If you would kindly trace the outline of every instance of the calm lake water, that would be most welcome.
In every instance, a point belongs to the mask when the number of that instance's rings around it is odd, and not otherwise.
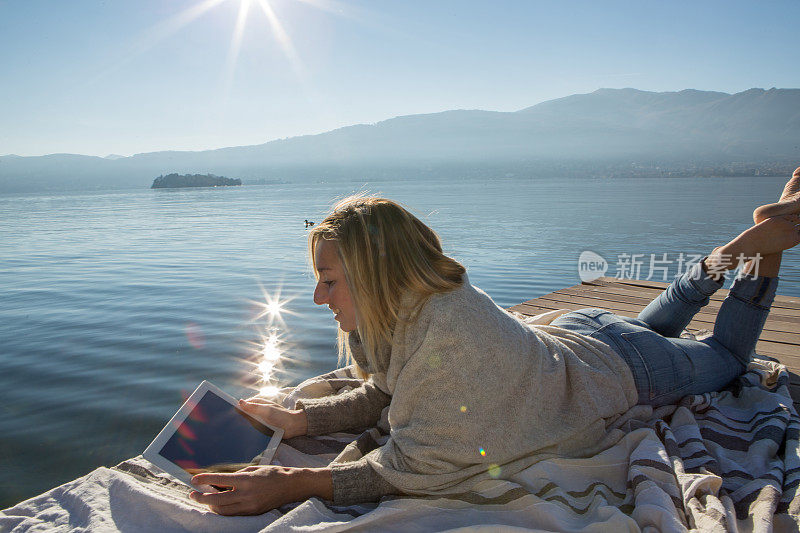
[[[777,199],[786,178],[654,179],[449,179],[360,183],[356,181],[189,190],[130,190],[60,194],[0,195],[0,476],[0,509],[104,465],[109,466],[141,452],[199,382],[206,378],[235,395],[252,395],[259,384],[255,344],[268,325],[266,317],[258,318],[265,293],[286,299],[281,327],[286,358],[276,377],[285,386],[335,367],[335,324],[329,311],[310,301],[314,283],[307,258],[304,219],[320,221],[335,198],[364,189],[402,202],[441,234],[446,251],[467,266],[471,282],[487,291],[499,305],[506,307],[579,282],[576,258],[587,249],[608,259],[613,277],[620,254],[644,254],[641,277],[648,276],[650,253],[675,261],[679,254],[702,254],[749,226],[753,207]],[[800,297],[800,252],[786,253],[779,293]],[[677,272],[677,261],[670,265],[669,278]]]

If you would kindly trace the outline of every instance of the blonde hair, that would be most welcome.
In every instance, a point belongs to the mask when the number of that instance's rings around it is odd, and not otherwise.
[[[433,294],[451,291],[461,286],[465,268],[457,261],[443,254],[440,239],[435,232],[398,203],[387,199],[356,194],[344,199],[335,205],[331,213],[309,232],[309,249],[315,276],[318,276],[314,254],[316,244],[322,240],[335,241],[356,311],[358,333],[371,369],[377,369],[376,353],[381,343],[391,343],[403,291],[409,290],[417,297],[420,304]],[[349,349],[348,334],[339,330],[339,359],[352,363],[353,359]],[[369,375],[359,367],[362,377]]]

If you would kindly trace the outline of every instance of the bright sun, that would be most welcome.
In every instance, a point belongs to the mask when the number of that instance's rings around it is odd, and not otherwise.
[[[279,46],[298,78],[304,78],[304,66],[273,5],[282,5],[301,4],[337,16],[355,19],[359,18],[350,7],[336,0],[199,0],[187,8],[166,19],[159,22],[145,31],[126,56],[117,60],[115,64],[101,72],[96,78],[99,78],[178,32],[203,15],[222,4],[238,3],[238,11],[231,37],[226,62],[224,84],[227,91],[230,87],[236,63],[249,16],[253,12],[259,13],[267,19],[271,30],[271,39]]]

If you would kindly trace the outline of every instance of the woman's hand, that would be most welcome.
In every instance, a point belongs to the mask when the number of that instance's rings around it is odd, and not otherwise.
[[[212,493],[190,492],[189,497],[194,501],[208,505],[212,512],[223,515],[251,515],[264,513],[287,503],[304,500],[310,497],[317,496],[329,500],[333,499],[332,479],[330,470],[326,468],[291,468],[266,465],[268,466],[252,466],[233,473],[203,473],[195,475],[191,482],[196,485],[209,485],[231,488],[225,491]]]
[[[284,437],[289,438],[306,434],[307,430],[307,420],[305,412],[301,409],[297,410],[293,410],[287,409],[279,404],[262,398],[255,397],[245,400],[239,400],[239,408],[245,412],[254,416],[270,425],[284,429]]]

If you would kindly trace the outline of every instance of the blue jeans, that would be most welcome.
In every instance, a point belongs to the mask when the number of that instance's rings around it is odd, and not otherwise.
[[[779,278],[740,276],[734,282],[717,315],[712,336],[699,341],[677,338],[697,312],[709,302],[709,297],[723,285],[723,281],[716,281],[706,275],[698,263],[676,279],[634,319],[620,316],[601,309],[591,308],[569,312],[553,321],[553,325],[593,337],[611,346],[628,364],[631,369],[639,396],[639,403],[658,406],[676,403],[683,396],[720,390],[743,372],[752,356],[776,292]]]

